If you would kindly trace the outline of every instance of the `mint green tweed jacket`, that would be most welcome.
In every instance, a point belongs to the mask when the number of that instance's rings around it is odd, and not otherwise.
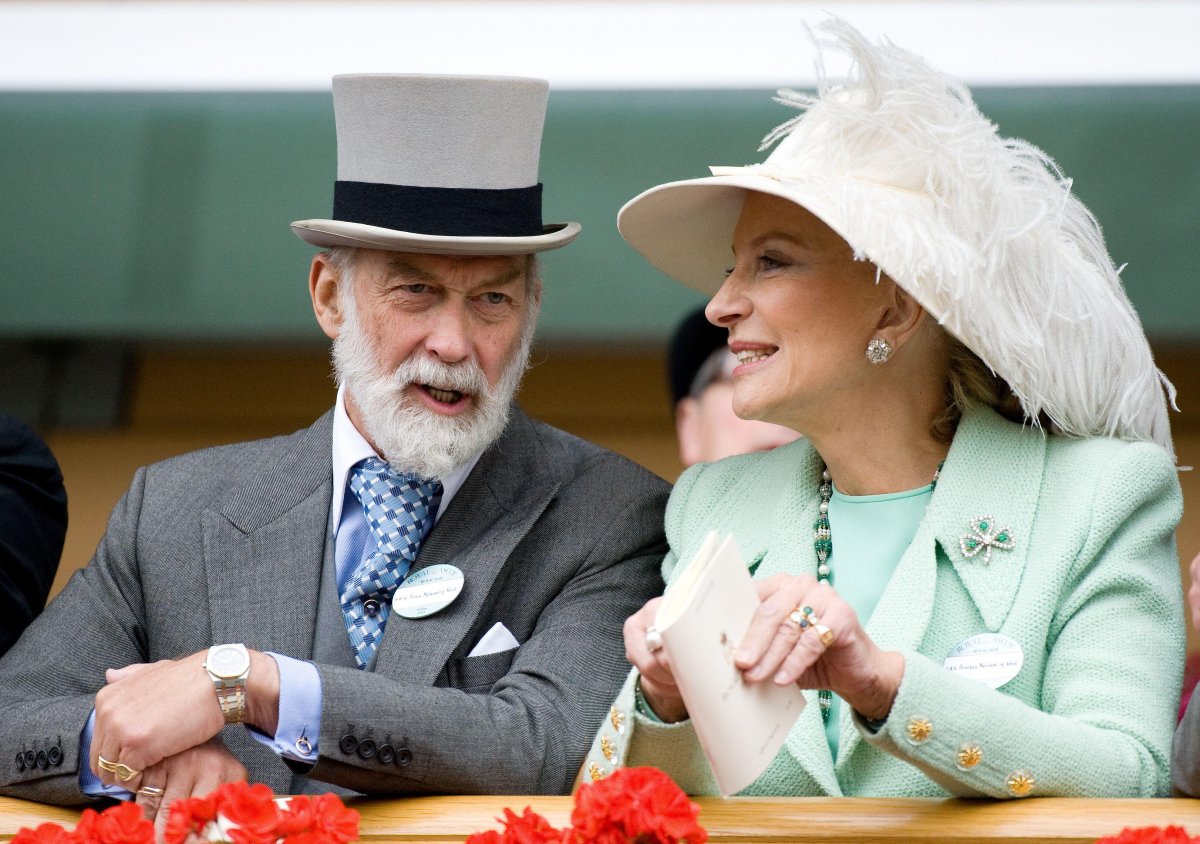
[[[777,757],[745,794],[881,796],[1159,796],[1168,794],[1170,747],[1185,647],[1183,602],[1173,533],[1181,515],[1181,493],[1172,460],[1159,446],[1106,438],[1077,439],[1044,434],[1009,422],[989,410],[975,410],[962,419],[924,518],[865,628],[880,648],[902,652],[906,670],[889,718],[874,734],[843,705],[838,756],[831,759],[814,694]],[[710,529],[733,534],[748,562],[759,561],[756,579],[779,572],[816,574],[811,530],[817,514],[820,458],[803,439],[784,448],[694,467],[682,476],[668,503],[666,531],[671,550],[663,564],[664,579],[671,582]],[[584,780],[600,778],[619,766],[654,765],[666,771],[690,794],[717,793],[691,724],[659,725],[635,710],[632,673],[597,735],[581,773]],[[968,637],[985,631],[1001,633],[1021,643],[1025,662],[1016,677],[998,689],[941,668],[949,651]],[[959,541],[984,514],[1011,532],[1016,547],[966,559]]]

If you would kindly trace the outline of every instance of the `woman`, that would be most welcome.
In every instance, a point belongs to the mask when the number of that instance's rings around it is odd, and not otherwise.
[[[856,61],[857,77],[835,84],[823,80],[817,98],[783,94],[805,112],[767,137],[784,139],[764,163],[651,189],[628,203],[618,219],[623,236],[658,268],[713,297],[706,311],[742,362],[734,372],[736,413],[798,429],[806,438],[777,450],[693,467],[678,481],[667,512],[668,587],[710,530],[732,534],[755,570],[762,604],[735,657],[747,682],[800,684],[810,703],[767,770],[745,794],[924,796],[1148,796],[1166,794],[1172,721],[1185,641],[1173,532],[1181,513],[1162,379],[1094,221],[1049,159],[1024,142],[1001,139],[961,86],[894,45],[873,46],[836,20],[824,27]],[[583,766],[585,778],[600,778],[619,765],[657,764],[693,794],[715,790],[653,625],[657,599],[630,618],[625,627],[626,653],[635,667]]]

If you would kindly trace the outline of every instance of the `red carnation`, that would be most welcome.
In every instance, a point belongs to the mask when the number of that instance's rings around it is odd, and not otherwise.
[[[96,844],[154,844],[154,826],[145,816],[142,808],[134,803],[128,802],[109,807],[95,819],[91,835],[83,839],[81,833],[82,821],[75,833],[82,840],[98,842]]]
[[[702,844],[707,841],[707,833],[698,823],[699,806],[689,800],[680,788],[662,771],[649,767],[619,769],[603,780],[583,786],[578,793],[572,819],[573,830],[581,840],[601,844],[625,844],[632,841],[647,844]]]
[[[211,794],[205,797],[183,798],[174,801],[169,805],[164,838],[165,844],[183,844],[191,834],[200,835],[205,826],[217,817],[217,807],[215,798]]]
[[[43,823],[34,829],[22,828],[11,840],[11,844],[76,844],[71,832],[66,831],[62,826],[54,823]]]
[[[1120,834],[1099,839],[1095,844],[1200,844],[1200,837],[1190,837],[1182,827],[1174,826],[1169,826],[1165,828],[1155,827],[1148,827],[1135,829],[1127,828],[1122,830]]]
[[[556,829],[542,816],[527,806],[519,817],[508,808],[504,808],[505,816],[501,821],[505,828],[503,833],[491,831],[474,834],[467,839],[466,844],[572,844],[575,840],[570,829],[562,830]]]

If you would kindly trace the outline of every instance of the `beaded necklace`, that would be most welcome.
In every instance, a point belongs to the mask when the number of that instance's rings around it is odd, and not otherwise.
[[[818,562],[817,577],[819,584],[831,585],[831,569],[827,560],[832,552],[832,536],[828,516],[830,501],[832,494],[832,479],[827,467],[823,467],[819,489],[820,500],[818,517],[814,525],[814,548]],[[827,723],[832,709],[832,691],[827,689],[820,689],[818,693],[818,701],[823,723]],[[941,461],[935,471],[931,484],[930,493],[935,489],[944,461]]]

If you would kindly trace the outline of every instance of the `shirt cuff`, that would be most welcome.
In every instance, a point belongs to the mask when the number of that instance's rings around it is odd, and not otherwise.
[[[119,786],[105,784],[91,771],[89,763],[91,742],[94,729],[95,711],[93,709],[80,736],[80,752],[78,772],[79,784],[81,790],[84,795],[92,797],[109,797],[122,800],[128,800],[133,798],[133,793]]]
[[[268,746],[277,754],[285,758],[311,764],[316,762],[318,757],[318,739],[321,723],[322,689],[319,673],[312,663],[291,658],[277,653],[267,652],[276,662],[279,672],[279,699],[278,724],[274,737],[249,727],[250,734],[259,742]]]

